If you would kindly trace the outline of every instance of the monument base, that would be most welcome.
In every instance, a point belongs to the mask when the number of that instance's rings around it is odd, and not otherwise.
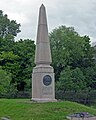
[[[53,67],[52,67],[49,65],[39,65],[33,68],[32,81],[32,100],[36,102],[53,102],[57,101],[55,99],[55,94],[54,75]]]
[[[44,99],[40,98],[41,99],[37,98],[32,98],[31,100],[34,102],[41,102],[39,103],[46,102],[57,102],[57,100],[55,99],[43,98]]]

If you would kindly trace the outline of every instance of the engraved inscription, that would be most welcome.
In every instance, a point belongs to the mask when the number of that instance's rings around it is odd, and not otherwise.
[[[42,89],[42,93],[45,95],[51,95],[52,93],[52,87],[43,87]]]

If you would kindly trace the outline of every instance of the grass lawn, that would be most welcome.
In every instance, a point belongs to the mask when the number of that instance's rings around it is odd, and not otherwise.
[[[0,118],[3,117],[8,117],[12,120],[66,120],[66,115],[71,114],[77,112],[88,112],[92,114],[96,115],[96,109],[94,109],[90,107],[85,106],[77,103],[66,101],[62,102],[46,103],[33,103],[28,99],[0,99]]]

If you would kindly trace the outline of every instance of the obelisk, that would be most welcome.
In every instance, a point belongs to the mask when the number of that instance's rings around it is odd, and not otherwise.
[[[51,62],[52,62],[51,57],[50,45],[48,35],[48,31],[46,15],[46,11],[44,5],[42,4],[39,11],[39,17],[38,24],[37,37],[36,46],[35,57],[35,61],[36,67],[33,68],[32,79],[32,99],[33,101],[42,102],[47,102],[56,101],[55,98],[55,90],[54,83],[55,85],[54,76],[54,71],[52,66],[50,66]]]

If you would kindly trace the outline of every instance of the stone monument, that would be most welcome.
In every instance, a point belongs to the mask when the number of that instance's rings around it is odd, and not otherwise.
[[[32,79],[32,99],[33,101],[42,102],[52,102],[56,101],[55,96],[54,78],[54,71],[52,66],[50,66],[51,62],[52,62],[51,57],[50,45],[48,35],[47,21],[46,16],[46,11],[44,5],[42,4],[39,11],[39,17],[38,24],[37,37],[36,46],[35,57],[35,61],[36,67],[33,68]]]

